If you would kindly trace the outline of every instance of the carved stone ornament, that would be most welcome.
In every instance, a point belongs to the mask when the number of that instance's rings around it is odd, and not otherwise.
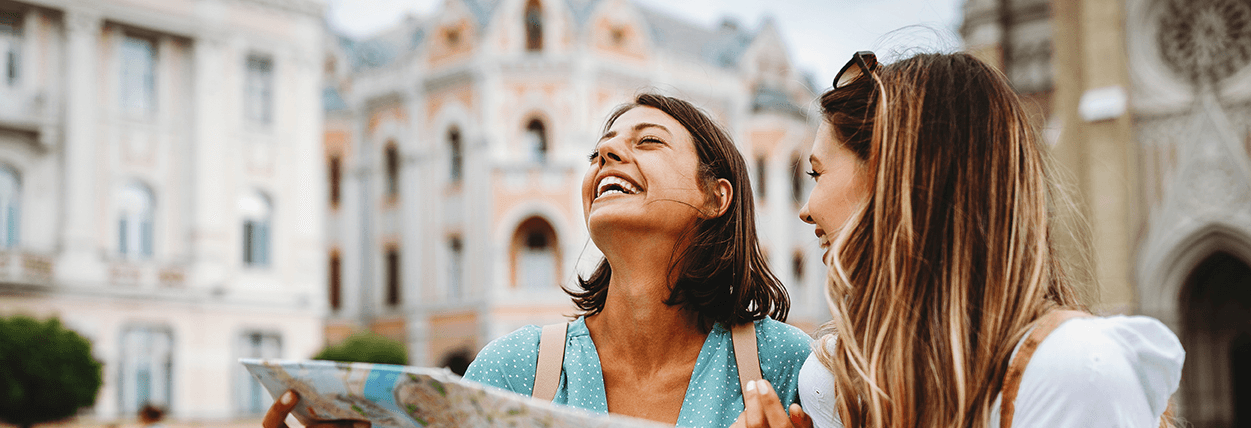
[[[86,34],[97,33],[101,30],[103,22],[100,13],[71,9],[64,14],[66,26],[70,33],[84,33]]]
[[[1163,61],[1177,74],[1194,83],[1215,83],[1238,72],[1251,61],[1251,2],[1244,0],[1166,0],[1160,18],[1159,44]]]

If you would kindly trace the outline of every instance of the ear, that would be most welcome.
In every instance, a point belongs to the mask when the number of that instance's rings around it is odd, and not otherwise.
[[[709,205],[708,218],[716,218],[722,216],[727,212],[733,198],[734,189],[727,179],[722,178],[717,180],[715,185],[712,189],[713,193],[709,199]]]

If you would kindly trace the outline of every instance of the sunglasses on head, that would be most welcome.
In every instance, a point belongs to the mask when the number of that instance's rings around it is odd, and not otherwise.
[[[853,54],[852,58],[847,64],[843,66],[833,80],[833,88],[836,89],[843,87],[853,82],[862,76],[873,73],[876,69],[878,65],[875,53],[868,51],[860,51]]]

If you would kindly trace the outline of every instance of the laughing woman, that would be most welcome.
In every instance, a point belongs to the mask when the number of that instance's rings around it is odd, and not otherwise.
[[[752,196],[746,164],[725,131],[686,101],[647,93],[612,113],[592,154],[582,186],[583,213],[592,240],[605,256],[591,276],[580,280],[580,290],[568,291],[580,312],[564,334],[554,333],[557,356],[564,355],[549,381],[544,381],[539,353],[541,335],[545,351],[549,342],[539,327],[529,325],[485,346],[464,377],[525,395],[544,393],[555,402],[599,412],[621,414],[690,427],[726,427],[744,410],[741,387],[758,385],[745,381],[764,377],[787,404],[796,400],[798,371],[809,352],[810,337],[784,322],[790,304],[786,293],[765,262],[757,242]]]
[[[1053,250],[1050,190],[1044,168],[1044,152],[1016,95],[1001,74],[968,54],[923,54],[879,68],[873,53],[859,52],[820,99],[824,118],[811,152],[812,175],[816,183],[800,216],[814,226],[830,267],[827,295],[833,318],[801,372],[800,389],[803,405],[818,427],[1151,427],[1172,424],[1165,410],[1179,382],[1184,353],[1175,335],[1159,322],[1147,317],[1094,317],[1084,311]],[[743,426],[790,426],[777,400],[751,393]]]

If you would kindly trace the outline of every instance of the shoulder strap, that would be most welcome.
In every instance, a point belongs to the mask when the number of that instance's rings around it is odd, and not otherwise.
[[[1086,312],[1071,310],[1054,310],[1044,315],[1035,321],[1035,327],[1026,338],[1010,361],[1008,369],[1005,375],[1001,391],[1000,412],[1001,410],[1000,428],[1010,428],[1015,408],[1015,399],[1018,392],[1023,373],[1034,352],[1041,343],[1051,332],[1064,322],[1073,318],[1093,316]]]
[[[532,389],[532,397],[547,401],[553,400],[559,386],[559,381],[562,368],[566,341],[567,323],[546,325],[542,329],[534,385]]]
[[[754,321],[737,325],[732,328],[732,339],[735,357],[741,389],[745,389],[747,382],[762,379],[760,367]]]

